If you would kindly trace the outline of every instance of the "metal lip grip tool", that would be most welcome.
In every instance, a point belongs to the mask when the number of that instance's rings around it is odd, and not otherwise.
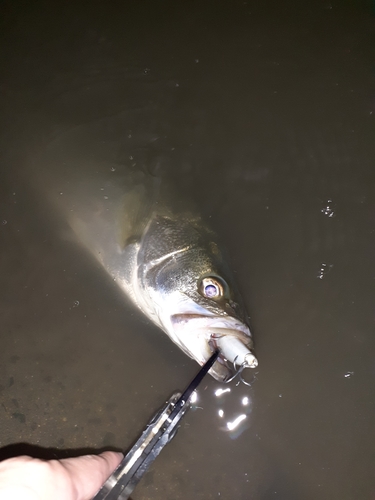
[[[191,396],[218,357],[220,351],[216,351],[204,365],[193,380],[182,394],[176,391],[166,404],[151,420],[135,444],[126,455],[112,475],[107,480],[96,495],[93,500],[127,500],[136,486],[151,464],[159,454],[166,444],[168,444],[175,435],[177,431],[179,423],[187,411],[190,407],[190,400]]]

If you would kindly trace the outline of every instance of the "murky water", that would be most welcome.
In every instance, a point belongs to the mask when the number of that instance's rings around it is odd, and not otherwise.
[[[187,4],[152,2],[53,4],[10,3],[4,9],[1,58],[1,94],[0,269],[3,285],[1,291],[1,447],[21,442],[31,444],[3,449],[1,457],[16,451],[54,455],[70,449],[128,448],[154,412],[175,389],[183,389],[198,367],[127,302],[113,281],[92,257],[71,238],[65,217],[52,201],[63,196],[73,167],[81,181],[101,168],[110,177],[118,168],[141,168],[174,181],[177,189],[195,201],[226,245],[251,318],[259,364],[253,387],[230,385],[231,392],[214,395],[223,386],[208,377],[199,392],[198,408],[188,413],[176,438],[163,452],[134,493],[133,499],[345,499],[373,498],[375,490],[374,417],[374,309],[375,177],[374,16],[365,6],[327,2],[306,3],[206,2]],[[240,430],[228,430],[228,423],[245,414]],[[31,445],[53,448],[50,453],[38,450]]]

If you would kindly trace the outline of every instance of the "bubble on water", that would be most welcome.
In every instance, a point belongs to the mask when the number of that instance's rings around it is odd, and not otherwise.
[[[319,274],[318,272],[317,278],[321,279],[332,269],[333,265],[333,264],[322,263],[320,269]]]
[[[101,187],[100,190],[103,191],[104,191],[104,187]]]
[[[108,196],[104,196],[104,199],[107,200],[110,198]]]
[[[113,172],[116,171],[116,168],[112,167],[111,168],[110,170]]]
[[[73,306],[74,308],[79,306],[80,302],[77,300],[76,299],[73,303]]]
[[[63,192],[59,192],[59,195],[63,195]]]
[[[195,63],[199,63],[199,59],[195,59]]]
[[[3,225],[6,225],[7,224],[7,220],[4,219],[2,222]]]
[[[134,158],[131,154],[129,157],[130,160],[133,160]]]
[[[350,378],[354,373],[353,371],[349,371],[343,376],[346,378]]]
[[[129,139],[132,138],[132,134],[128,134],[128,137]]]
[[[144,74],[147,74],[151,71],[150,68],[145,68],[143,71]]]
[[[175,87],[179,87],[180,86],[177,82],[175,85]]]
[[[331,199],[328,199],[326,205],[322,210],[321,208],[321,213],[322,213],[328,217],[331,218],[335,216],[334,208],[332,203],[333,203]]]

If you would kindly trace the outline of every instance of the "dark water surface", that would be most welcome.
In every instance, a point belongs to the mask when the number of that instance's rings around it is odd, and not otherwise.
[[[199,393],[199,408],[188,413],[176,438],[163,452],[134,493],[133,500],[212,499],[369,499],[375,497],[374,362],[375,276],[375,127],[375,18],[367,4],[323,1],[309,2],[204,1],[198,2],[3,2],[1,28],[0,171],[1,313],[0,390],[1,446],[23,443],[62,450],[129,447],[153,413],[175,389],[182,389],[199,367],[134,309],[98,263],[70,237],[65,215],[52,202],[63,195],[72,167],[84,181],[101,169],[109,178],[116,169],[140,168],[174,181],[177,189],[195,201],[227,246],[251,319],[260,366],[253,387],[230,385],[231,391],[215,397],[215,390],[226,387],[207,377]],[[241,414],[247,415],[240,432],[228,431],[226,424]],[[7,447],[1,457],[26,448]]]

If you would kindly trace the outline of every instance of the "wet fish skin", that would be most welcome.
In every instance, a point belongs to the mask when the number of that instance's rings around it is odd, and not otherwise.
[[[216,234],[206,225],[196,208],[179,197],[174,189],[163,181],[140,172],[112,172],[109,179],[105,173],[111,169],[99,168],[96,176],[68,175],[63,188],[63,196],[55,195],[53,200],[65,214],[80,244],[92,253],[136,306],[152,321],[158,326],[189,356],[202,365],[208,360],[220,339],[236,339],[251,352],[253,348],[253,342],[242,300],[217,240]],[[218,381],[224,381],[233,374],[233,365],[223,353],[209,372]],[[219,295],[215,297],[205,295],[205,283],[220,291]],[[253,356],[252,367],[258,363]]]
[[[215,338],[222,335],[237,337],[251,352],[253,344],[246,313],[229,268],[216,241],[216,235],[203,221],[196,211],[178,208],[173,210],[164,201],[169,197],[164,195],[157,201],[153,201],[147,214],[142,208],[144,220],[137,220],[134,225],[134,232],[139,234],[135,239],[130,235],[122,250],[124,275],[121,283],[128,295],[144,314],[169,335],[172,340],[188,355],[202,365],[210,356],[215,346]],[[209,372],[218,380],[223,381],[233,374],[233,368],[222,355]],[[220,296],[213,298],[205,296],[202,284],[206,281],[220,285]],[[128,206],[125,198],[123,210],[127,213],[136,208]],[[141,207],[145,201],[137,200]]]

